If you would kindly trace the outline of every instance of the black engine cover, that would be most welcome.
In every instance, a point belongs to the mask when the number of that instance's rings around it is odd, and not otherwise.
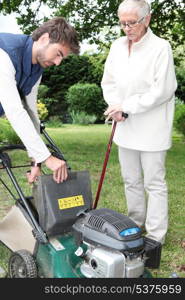
[[[81,244],[83,241],[92,244],[96,246],[101,245],[122,252],[128,251],[134,253],[144,248],[144,240],[141,234],[141,230],[129,217],[122,214],[106,208],[99,208],[101,209],[92,210],[87,213],[85,213],[82,217],[78,219],[72,227],[78,244]]]

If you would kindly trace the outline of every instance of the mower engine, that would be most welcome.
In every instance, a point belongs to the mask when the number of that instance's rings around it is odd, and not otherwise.
[[[73,226],[73,229],[76,241],[79,247],[76,252],[76,256],[80,256],[84,259],[80,269],[83,275],[88,278],[134,278],[141,277],[144,272],[145,262],[146,258],[144,254],[144,239],[141,234],[141,229],[128,217],[109,209],[102,208],[102,209],[91,210],[78,219]],[[84,247],[81,245],[87,245]],[[84,252],[84,248],[87,250]]]

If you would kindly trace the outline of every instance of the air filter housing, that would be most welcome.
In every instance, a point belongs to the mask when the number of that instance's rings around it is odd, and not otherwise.
[[[144,245],[144,241],[141,235],[141,229],[128,217],[122,214],[106,208],[99,208],[101,209],[92,210],[86,213],[76,221],[72,227],[76,238],[77,243],[80,244],[84,241],[95,246],[99,245],[123,252],[127,251],[133,253],[143,249]]]

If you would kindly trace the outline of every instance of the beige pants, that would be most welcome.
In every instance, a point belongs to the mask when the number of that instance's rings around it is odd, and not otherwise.
[[[165,163],[166,151],[152,152],[138,151],[119,147],[119,159],[121,167],[121,170],[125,186],[125,193],[127,201],[128,215],[137,225],[146,229],[146,236],[159,242],[164,243],[165,237],[168,227],[168,200],[167,187],[165,179]]]

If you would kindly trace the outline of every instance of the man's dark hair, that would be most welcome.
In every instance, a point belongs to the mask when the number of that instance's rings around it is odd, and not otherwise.
[[[80,48],[79,44],[78,37],[76,30],[69,24],[67,22],[64,17],[56,17],[52,19],[46,22],[45,22],[33,32],[31,36],[32,36],[33,41],[37,41],[44,33],[49,33],[50,43],[59,43],[67,45],[70,49],[71,49],[72,53],[79,54],[79,50]]]

